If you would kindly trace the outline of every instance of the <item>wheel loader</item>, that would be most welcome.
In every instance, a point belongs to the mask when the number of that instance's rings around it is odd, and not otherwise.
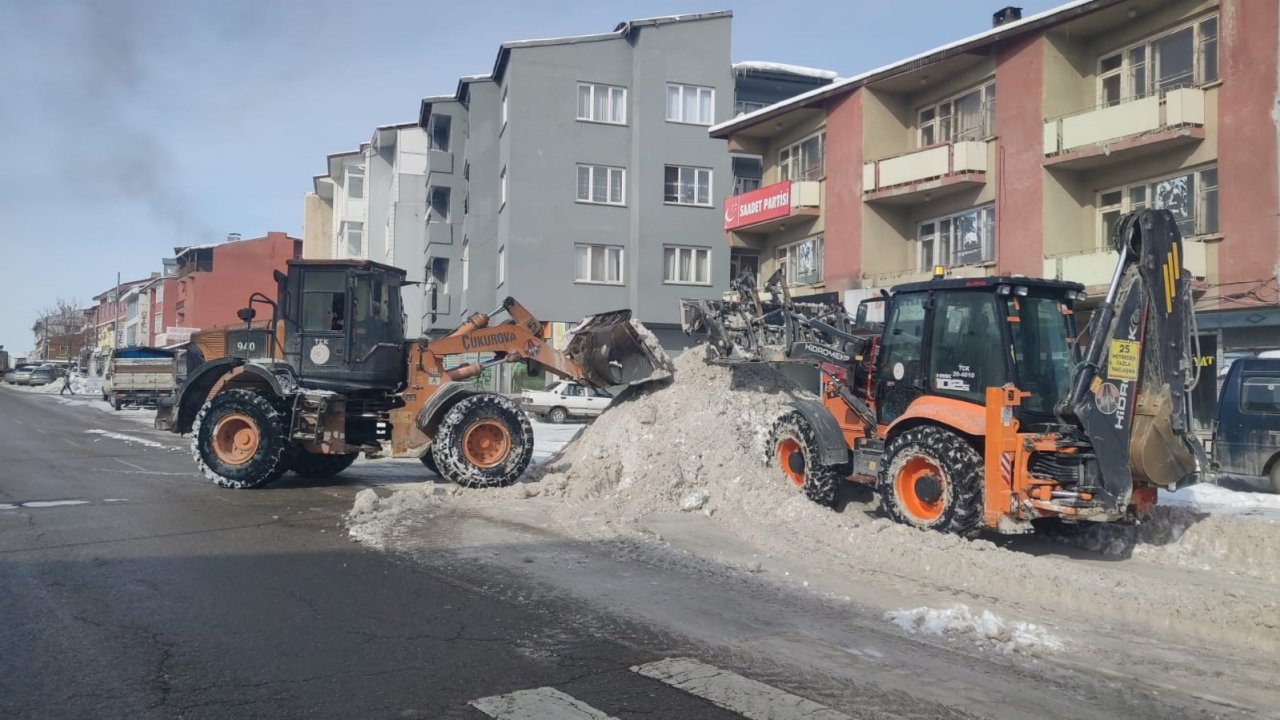
[[[563,354],[544,341],[543,324],[511,297],[491,313],[477,313],[442,338],[406,340],[400,300],[406,273],[401,269],[367,261],[294,260],[276,274],[277,298],[255,293],[238,315],[245,325],[194,333],[188,357],[194,365],[172,402],[159,409],[156,426],[191,435],[194,459],[205,476],[224,488],[259,488],[291,470],[305,476],[322,477],[340,473],[362,453],[369,457],[416,458],[448,480],[470,487],[494,487],[511,483],[526,470],[534,450],[530,421],[515,403],[502,394],[477,390],[465,381],[500,363],[525,363],[533,375],[545,371],[595,387],[642,384],[667,377],[669,363],[655,342],[645,343],[643,328],[631,322],[629,310],[593,315],[574,328]],[[492,360],[465,363],[458,361],[463,354],[488,354]],[[270,321],[255,321],[257,304],[271,307]]]
[[[795,363],[816,367],[821,381],[820,398],[796,403],[773,427],[770,458],[790,481],[816,502],[833,505],[839,484],[847,479],[875,486],[884,514],[901,523],[969,536],[986,529],[1004,533],[1027,532],[1038,526],[1140,519],[1157,500],[1157,489],[1191,484],[1208,465],[1203,449],[1189,427],[1189,392],[1198,378],[1192,350],[1194,317],[1190,293],[1191,275],[1181,266],[1182,240],[1174,217],[1166,210],[1144,210],[1124,216],[1112,237],[1118,260],[1107,294],[1078,338],[1075,309],[1086,298],[1082,284],[1021,276],[949,279],[940,267],[932,280],[900,285],[861,305],[852,317],[843,308],[792,301],[779,275],[767,282],[763,301],[749,276],[735,283],[736,298],[681,301],[684,332],[705,337],[715,363]],[[876,309],[883,309],[883,321],[869,322]]]

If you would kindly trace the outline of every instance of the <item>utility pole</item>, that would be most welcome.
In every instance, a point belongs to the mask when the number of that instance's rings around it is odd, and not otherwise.
[[[120,291],[121,285],[121,273],[118,271],[113,304],[113,319],[112,323],[113,341],[113,349],[122,346],[121,329],[119,320],[120,316],[120,307],[121,295]]]

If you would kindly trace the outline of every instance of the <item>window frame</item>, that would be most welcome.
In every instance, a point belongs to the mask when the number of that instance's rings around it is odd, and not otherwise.
[[[666,121],[670,123],[701,126],[711,126],[715,124],[715,102],[716,88],[709,86],[705,86],[686,83],[666,82],[667,93],[665,99],[666,106],[665,115]],[[699,103],[704,90],[708,93],[708,100],[709,116],[705,121],[699,116],[697,120],[685,120],[685,95],[687,89],[694,89],[696,98]],[[671,92],[672,88],[678,88],[676,111],[673,118]]]
[[[664,164],[663,186],[663,201],[665,205],[709,208],[714,206],[714,180],[712,168],[687,165]],[[681,190],[684,184],[681,176],[685,170],[693,171],[693,190],[694,202],[685,202],[681,200],[682,195]],[[677,175],[675,200],[668,199],[667,188],[668,183],[666,178],[668,170],[674,168],[678,170]],[[697,202],[699,173],[706,172],[707,186],[707,203]]]
[[[447,223],[450,221],[452,198],[452,189],[448,186],[444,186],[436,185],[429,188],[427,202],[428,218],[428,222],[440,222]],[[435,197],[438,192],[444,192],[444,213],[439,213],[436,208]]]
[[[1112,229],[1106,221],[1106,214],[1118,213],[1117,218],[1135,210],[1154,206],[1156,184],[1186,176],[1192,176],[1194,200],[1193,232],[1188,233],[1179,228],[1185,238],[1209,237],[1220,234],[1220,202],[1218,173],[1219,169],[1217,163],[1210,163],[1159,176],[1101,190],[1095,194],[1097,248],[1109,248],[1109,239]],[[1219,227],[1206,227],[1205,221],[1209,214],[1207,200],[1211,193],[1215,202],[1218,206],[1213,214]],[[1103,204],[1104,196],[1120,194],[1120,201]],[[1207,184],[1204,179],[1206,173],[1213,173],[1213,184]],[[1141,201],[1135,203],[1135,191],[1141,189]]]
[[[923,220],[917,222],[915,235],[916,267],[917,272],[931,271],[936,264],[948,267],[979,267],[995,262],[998,249],[997,224],[994,201],[959,211]],[[979,228],[979,240],[983,248],[982,259],[976,263],[960,264],[955,263],[955,219],[977,213]],[[930,252],[929,262],[925,262],[923,229],[928,225],[934,226],[929,240],[932,244]],[[944,222],[949,222],[947,258],[942,258],[939,252],[942,238],[942,226]],[[983,225],[984,217],[989,212],[989,222]],[[988,230],[984,234],[982,228]]]
[[[779,182],[794,181],[819,181],[825,178],[825,169],[826,131],[824,127],[783,148],[778,150],[778,170]],[[808,165],[801,162],[804,145],[814,139],[818,140],[818,175],[810,178],[807,173],[803,175],[794,172]]]
[[[994,105],[996,97],[995,78],[991,78],[932,103],[918,107],[914,113],[916,132],[917,148],[923,148],[969,140],[979,141],[991,138],[994,134]],[[979,134],[975,137],[963,136],[973,128],[957,129],[954,120],[956,116],[955,102],[975,92],[978,92],[981,123],[977,128]],[[944,138],[942,118],[944,107],[948,108],[946,116],[950,122]],[[932,117],[927,121],[922,120],[922,115],[927,111],[932,111]],[[926,128],[932,133],[931,142],[926,142]]]
[[[784,282],[789,287],[804,285],[814,285],[825,282],[825,233],[818,233],[792,242],[777,246],[774,253],[774,264],[782,264]],[[808,243],[815,243],[816,249],[815,278],[801,281],[797,276],[794,258],[796,249]]]
[[[1094,65],[1096,78],[1095,91],[1098,107],[1109,107],[1144,98],[1152,94],[1185,87],[1201,87],[1221,80],[1220,48],[1221,20],[1219,12],[1210,12],[1148,36],[1137,42],[1129,44],[1098,56]],[[1156,87],[1158,82],[1155,47],[1158,42],[1188,29],[1192,30],[1192,73],[1190,81],[1161,90]],[[1117,100],[1107,100],[1104,81],[1118,75],[1120,80]],[[1113,69],[1103,70],[1103,63],[1118,57],[1121,63]],[[1141,87],[1136,86],[1134,69],[1137,65],[1141,67]],[[1206,77],[1210,47],[1212,47],[1212,77]],[[1142,63],[1134,63],[1134,50],[1142,49]],[[1205,36],[1205,25],[1213,24],[1213,35]]]
[[[497,254],[497,262],[496,267],[497,281],[495,287],[500,287],[506,282],[506,268],[505,245],[498,247]]]
[[[508,95],[508,88],[504,88],[503,91],[500,104],[500,117],[501,119],[500,134],[504,131],[508,123],[509,116]]]
[[[575,99],[578,104],[576,111],[576,120],[583,122],[622,126],[626,126],[628,122],[628,88],[624,86],[585,81],[578,81]],[[622,116],[620,120],[595,118],[590,115],[594,115],[596,94],[602,89],[607,90],[606,109],[614,109],[613,95],[614,91],[620,91]],[[581,96],[584,89],[590,90],[587,104],[588,116],[584,117],[581,111]]]
[[[469,238],[464,237],[462,241],[460,255],[462,266],[462,290],[465,294],[469,287],[470,251],[470,245]]]
[[[343,254],[348,258],[365,258],[367,255],[367,249],[366,240],[364,232],[364,223],[361,221],[343,221],[340,226],[341,240],[341,246],[343,249]],[[359,249],[357,254],[352,255],[350,249],[350,237],[353,230],[359,235]]]
[[[621,207],[626,207],[626,168],[617,166],[599,165],[585,163],[577,163],[575,169],[575,201],[584,204],[605,205]],[[606,171],[605,199],[599,200],[593,198],[595,186],[594,182],[596,173],[601,170]],[[588,170],[587,183],[588,197],[584,199],[579,193],[582,170]],[[618,196],[620,199],[616,202],[609,200],[614,184],[614,171],[616,171],[619,190]]]
[[[452,116],[447,114],[433,112],[430,116],[428,122],[427,134],[428,138],[428,146],[430,151],[446,152],[450,152],[452,129]],[[444,142],[442,144],[437,143],[437,130],[441,127],[440,122],[442,118],[444,121]]]
[[[504,165],[500,172],[500,179],[499,196],[500,202],[499,209],[500,213],[506,204],[508,188],[507,181],[507,169]]]
[[[363,166],[353,165],[345,166],[343,184],[345,196],[349,200],[366,200],[367,191],[366,182],[366,174]],[[353,195],[351,192],[351,180],[359,178],[360,195]]]
[[[679,285],[708,286],[712,285],[711,248],[707,246],[672,244],[663,244],[663,285]],[[680,255],[688,251],[690,259],[689,267],[691,274],[689,279],[680,279]],[[705,280],[697,280],[700,256],[706,264],[702,267]],[[668,264],[667,252],[672,252],[675,263],[674,268]],[[670,272],[675,269],[674,278]]]
[[[573,272],[575,284],[620,286],[625,285],[625,247],[620,245],[611,245],[600,243],[574,243],[574,263]],[[604,252],[604,280],[595,280],[590,278],[593,255],[599,252]],[[584,249],[588,250],[587,265],[587,278],[581,278],[578,274],[578,249]],[[617,253],[618,276],[617,280],[608,280],[610,255],[613,250]]]

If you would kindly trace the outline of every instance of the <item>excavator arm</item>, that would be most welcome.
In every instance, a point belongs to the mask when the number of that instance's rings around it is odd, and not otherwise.
[[[1129,214],[1118,223],[1112,241],[1120,256],[1104,301],[1089,323],[1081,363],[1075,368],[1069,394],[1057,409],[1061,421],[1081,428],[1099,462],[1099,499],[1115,508],[1128,505],[1134,485],[1176,487],[1196,481],[1199,471],[1208,467],[1205,451],[1190,426],[1190,392],[1198,378],[1193,356],[1195,337],[1190,273],[1182,267],[1183,243],[1175,218],[1168,210],[1144,210]]]

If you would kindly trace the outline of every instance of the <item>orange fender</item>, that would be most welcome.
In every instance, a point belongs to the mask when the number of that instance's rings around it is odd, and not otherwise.
[[[957,399],[925,394],[912,402],[904,413],[892,422],[885,430],[886,437],[904,423],[914,420],[927,420],[933,423],[953,428],[972,436],[984,436],[986,432],[986,422],[984,406]]]

